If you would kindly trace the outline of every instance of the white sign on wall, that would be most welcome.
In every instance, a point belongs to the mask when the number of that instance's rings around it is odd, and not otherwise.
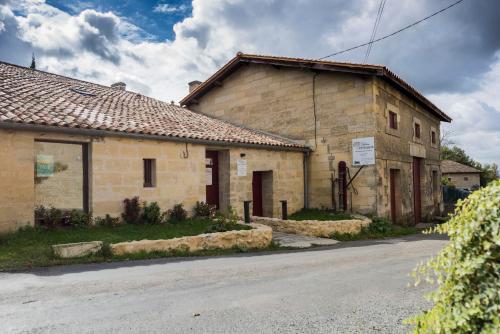
[[[247,176],[247,161],[243,159],[238,159],[237,162],[237,176]]]
[[[353,166],[371,165],[375,164],[375,152],[374,137],[366,137],[364,138],[358,138],[352,139],[352,157],[353,161],[352,162]]]

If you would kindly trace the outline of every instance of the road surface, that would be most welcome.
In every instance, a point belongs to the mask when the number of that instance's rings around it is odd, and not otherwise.
[[[0,273],[0,333],[261,333],[401,333],[407,330],[402,320],[430,306],[422,296],[429,286],[413,287],[409,273],[415,264],[438,252],[445,245],[446,240],[425,235],[373,242],[340,243],[327,249],[316,249],[306,251],[176,260],[172,259],[59,267],[19,273]]]

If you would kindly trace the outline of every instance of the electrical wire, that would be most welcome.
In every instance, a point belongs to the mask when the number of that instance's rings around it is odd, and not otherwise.
[[[378,42],[393,36],[416,25],[441,13],[459,4],[465,0],[460,0],[428,16],[398,30],[394,32],[374,40],[371,44]],[[340,51],[336,52],[320,58],[317,59],[320,60],[328,58],[339,54],[340,54],[357,49],[370,44],[370,42],[368,42]]]
[[[383,11],[385,6],[386,0],[381,0],[380,3],[377,14],[376,19],[374,24],[369,42],[366,53],[365,54],[364,63],[366,63],[369,57],[376,34],[378,27],[380,23]]]

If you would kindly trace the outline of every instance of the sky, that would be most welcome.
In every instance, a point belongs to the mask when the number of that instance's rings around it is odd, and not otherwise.
[[[38,69],[108,85],[119,80],[127,83],[127,89],[167,101],[178,101],[187,94],[187,82],[194,80],[204,80],[239,52],[310,58],[317,58],[369,41],[380,0],[193,0],[161,1],[117,0],[100,1],[42,0],[0,0],[0,60],[28,67],[34,51]],[[483,163],[500,162],[500,19],[500,0],[466,0],[451,9],[395,36],[373,45],[368,62],[387,66],[420,91],[453,119],[451,124],[443,123],[442,128],[449,141],[463,148],[475,159]],[[455,0],[387,0],[377,33],[377,37],[390,33],[451,4]],[[339,61],[364,62],[366,47],[331,58]]]

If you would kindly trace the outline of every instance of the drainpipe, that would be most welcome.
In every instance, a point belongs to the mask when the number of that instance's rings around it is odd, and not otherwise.
[[[303,159],[303,172],[304,182],[303,180],[304,186],[304,208],[309,208],[308,188],[308,162],[309,152],[304,152]]]

